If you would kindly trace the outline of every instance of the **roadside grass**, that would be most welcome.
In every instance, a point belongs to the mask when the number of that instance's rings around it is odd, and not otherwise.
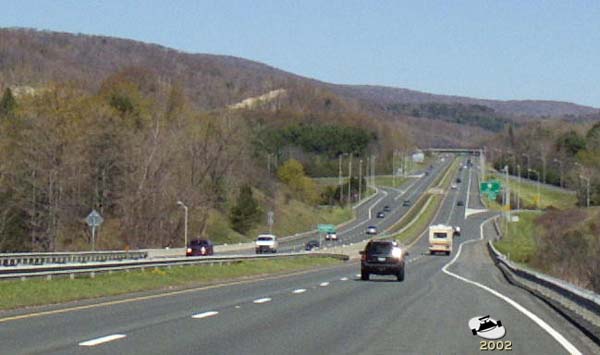
[[[545,208],[552,206],[559,209],[566,209],[576,207],[577,197],[573,194],[546,187],[541,184],[540,189],[541,202],[540,207]],[[521,182],[519,185],[518,181],[510,180],[511,193],[519,193],[522,201],[527,206],[536,207],[537,191],[536,183],[529,183]],[[500,180],[504,184],[504,178],[498,174],[493,174],[494,178]]]
[[[375,183],[377,186],[392,187],[396,188],[399,187],[407,181],[410,179],[408,178],[397,176],[396,176],[395,180],[394,177],[390,175],[386,175],[384,176],[376,176],[375,179]]]
[[[520,263],[526,264],[530,262],[535,253],[537,247],[535,237],[538,232],[535,221],[541,214],[532,212],[521,212],[519,215],[519,222],[508,223],[508,233],[506,223],[501,221],[498,222],[503,235],[502,239],[494,243],[494,246],[502,253],[509,256],[510,260]]]
[[[94,278],[84,277],[73,279],[63,278],[47,279],[10,280],[0,282],[0,310],[12,309],[30,306],[53,304],[85,299],[119,295],[142,291],[161,290],[199,286],[210,283],[266,274],[296,271],[321,266],[333,265],[341,261],[328,257],[298,257],[273,260],[261,260],[243,261],[234,264],[219,266],[189,266],[155,269],[142,271],[119,272],[111,274],[100,274]]]

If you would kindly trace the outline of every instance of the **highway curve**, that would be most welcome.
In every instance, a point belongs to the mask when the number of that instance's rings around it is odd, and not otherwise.
[[[473,335],[467,324],[469,318],[487,315],[502,321],[507,333],[502,340],[510,343],[514,354],[600,353],[599,349],[554,311],[528,293],[507,283],[486,254],[484,241],[479,240],[488,228],[481,224],[494,214],[481,212],[464,219],[465,207],[455,206],[458,199],[467,200],[468,168],[460,173],[463,181],[458,189],[449,191],[435,222],[459,225],[464,233],[458,238],[451,256],[429,256],[425,238],[421,239],[411,248],[405,282],[398,282],[392,277],[374,276],[371,281],[359,281],[359,264],[354,263],[313,271],[209,287],[118,303],[94,305],[93,301],[14,312],[0,316],[0,354],[46,353],[53,354],[395,354],[480,354],[480,338]],[[88,304],[92,306],[82,309],[64,309]]]

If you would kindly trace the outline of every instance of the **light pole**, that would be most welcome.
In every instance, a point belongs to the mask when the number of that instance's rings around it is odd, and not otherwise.
[[[350,154],[349,159],[348,175],[349,179],[348,186],[348,204],[351,204],[351,192],[352,194],[351,187],[352,169],[352,154]]]
[[[342,175],[342,159],[343,153],[340,153],[339,156],[339,160],[338,179],[338,185],[340,189],[340,202],[343,201],[343,194]]]
[[[177,204],[184,208],[184,248],[186,248],[188,243],[187,244],[188,236],[188,207],[181,201],[177,201]]]
[[[552,161],[559,163],[560,177],[560,181],[559,183],[560,187],[563,187],[563,164],[562,160],[556,159],[556,158]]]
[[[359,203],[361,201],[362,193],[361,195],[362,185],[362,165],[363,161],[361,158],[359,161],[359,184],[358,199]]]
[[[523,157],[524,155],[527,159],[527,179],[530,179],[530,175],[529,173],[531,169],[530,168],[530,159],[528,154],[522,154]]]
[[[586,181],[586,207],[589,208],[590,206],[590,180],[589,178],[582,175],[580,175],[580,178]]]
[[[521,180],[521,168],[519,164],[517,164],[518,181],[517,192],[517,210],[521,209],[520,208],[520,198]]]
[[[508,165],[505,165],[504,169],[505,175],[505,184],[506,188],[505,189],[504,198],[506,213],[505,218],[506,216],[507,221],[510,220],[510,196],[509,183],[508,174],[509,170]],[[507,229],[508,231],[508,227],[507,225]]]
[[[396,150],[393,150],[392,155],[392,171],[393,187],[396,187],[396,175],[395,166],[396,154],[397,156]]]
[[[541,208],[541,204],[540,185],[540,175],[538,171],[533,169],[528,169],[528,173],[531,172],[535,173],[537,176],[537,197],[536,206],[538,209]]]

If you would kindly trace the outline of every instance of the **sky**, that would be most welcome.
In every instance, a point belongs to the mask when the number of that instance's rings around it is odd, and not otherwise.
[[[134,0],[35,0],[5,1],[0,8],[0,27],[23,27],[56,31],[113,36],[155,43],[187,52],[231,55],[258,61],[297,74],[333,83],[385,85],[434,93],[494,99],[535,99],[568,101],[600,108],[600,1],[590,0],[551,1],[521,0],[362,1],[312,0],[293,1],[281,0],[268,1]]]

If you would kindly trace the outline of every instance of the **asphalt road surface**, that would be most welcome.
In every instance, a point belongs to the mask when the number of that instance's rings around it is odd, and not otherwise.
[[[372,354],[479,354],[482,338],[473,335],[468,325],[469,318],[489,315],[503,324],[507,334],[500,340],[516,354],[600,353],[599,349],[581,333],[545,304],[528,293],[508,284],[487,255],[484,242],[487,226],[481,224],[493,213],[479,213],[464,219],[465,207],[455,204],[458,199],[467,200],[468,170],[463,169],[458,189],[449,191],[435,222],[461,226],[462,236],[456,239],[451,256],[428,255],[426,238],[422,238],[411,248],[404,282],[397,282],[393,277],[373,276],[371,281],[359,281],[359,263],[350,263],[314,271],[207,287],[175,293],[155,294],[142,298],[101,303],[93,301],[0,314],[0,353],[6,354]]]

